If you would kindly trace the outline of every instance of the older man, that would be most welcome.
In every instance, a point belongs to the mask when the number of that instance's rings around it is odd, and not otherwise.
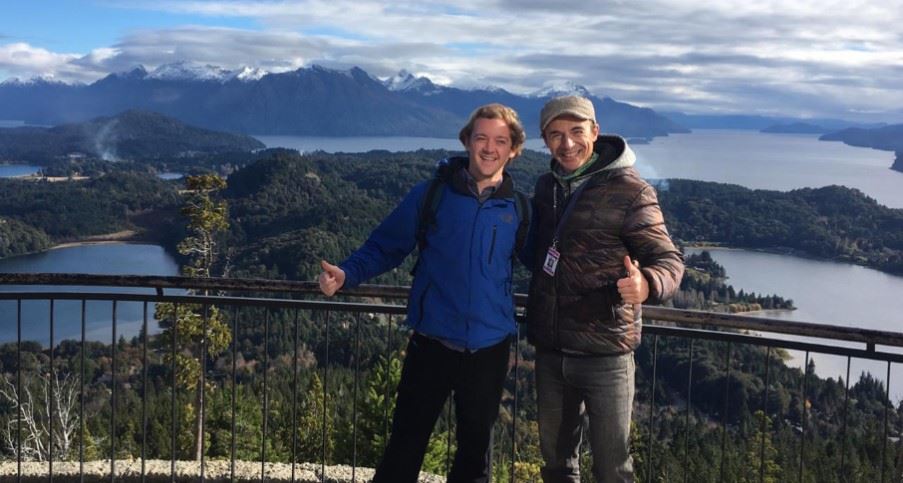
[[[538,179],[533,200],[532,259],[537,262],[531,282],[527,312],[528,338],[537,348],[536,373],[541,451],[545,464],[542,470],[544,482],[580,482],[578,456],[584,414],[588,415],[594,477],[599,483],[634,481],[629,445],[629,432],[634,391],[634,351],[641,341],[641,304],[645,302],[660,303],[675,294],[683,273],[682,257],[669,238],[654,189],[634,170],[635,155],[621,136],[601,135],[591,100],[574,95],[551,99],[541,111],[541,134],[552,156],[551,171]]]

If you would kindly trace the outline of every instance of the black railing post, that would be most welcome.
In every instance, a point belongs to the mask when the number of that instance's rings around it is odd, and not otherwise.
[[[147,413],[147,401],[149,396],[148,389],[148,312],[148,301],[143,302],[142,335],[142,389],[143,395],[141,403],[141,415],[142,421],[141,425],[142,431],[141,454],[141,482],[145,483],[146,479],[146,457],[147,435],[148,420]]]
[[[200,363],[200,381],[199,392],[200,404],[198,418],[199,416],[200,435],[199,433],[200,445],[200,479],[201,483],[205,483],[205,445],[206,441],[205,432],[206,408],[206,395],[205,393],[206,385],[207,353],[208,325],[210,306],[206,303],[203,310]]]
[[[809,364],[810,352],[806,351],[805,356],[804,371],[803,369],[802,409],[801,436],[800,447],[800,456],[798,480],[802,483],[803,481],[805,461],[805,445],[808,422],[808,409],[807,398],[808,390]]]
[[[261,451],[261,481],[265,483],[266,479],[265,465],[266,461],[266,447],[268,432],[268,405],[269,401],[268,394],[268,377],[269,355],[269,309],[264,309],[264,345],[263,384],[263,421]]]
[[[321,479],[322,483],[326,482],[327,443],[328,431],[328,400],[327,396],[328,392],[328,377],[329,355],[329,346],[330,312],[328,309],[325,313],[324,333],[325,331],[324,351],[323,390],[322,411],[323,409],[322,444]]]
[[[653,481],[652,472],[654,451],[653,451],[655,439],[654,438],[654,414],[657,370],[657,357],[658,335],[653,335],[652,360],[652,368],[651,387],[648,420],[649,433],[647,449],[648,453],[647,460],[647,481]]]
[[[111,483],[115,483],[116,442],[116,414],[117,408],[116,387],[117,365],[117,300],[112,301],[112,342],[111,379],[111,439],[110,462],[111,473],[110,478]]]
[[[393,317],[389,314],[386,332],[386,348],[385,355],[386,365],[384,387],[384,399],[383,442],[383,450],[384,452],[388,444],[389,434],[389,415],[391,372],[391,357],[393,353],[392,346],[392,333]]]
[[[179,318],[179,304],[173,304],[174,309],[171,336],[171,381],[172,385],[171,392],[171,471],[171,482],[175,483],[176,479],[175,472],[177,452],[177,386],[177,338]]]
[[[840,469],[841,475],[839,475],[842,480],[845,480],[846,448],[847,431],[848,411],[848,406],[850,387],[850,373],[851,357],[847,355],[847,363],[845,385],[845,393],[843,411],[843,423],[841,437],[841,464]]]
[[[48,456],[49,470],[48,481],[52,483],[54,478],[53,471],[53,463],[54,453],[53,449],[54,443],[54,420],[56,413],[54,410],[54,382],[56,378],[55,365],[55,353],[54,349],[55,337],[54,330],[55,326],[54,315],[55,304],[53,299],[49,299],[49,355],[50,361],[48,403],[49,401],[48,424]]]
[[[890,402],[890,390],[891,362],[887,361],[887,366],[886,387],[884,407],[883,436],[882,440],[881,465],[881,482],[885,482],[886,458],[887,445],[888,437],[888,417]]]
[[[16,457],[17,459],[17,483],[21,483],[22,477],[22,447],[21,434],[23,413],[23,409],[21,403],[22,387],[21,389],[22,374],[21,367],[22,369],[21,350],[22,341],[21,306],[21,299],[17,299],[17,342],[16,346],[17,372],[16,382],[17,386],[17,396],[18,400],[16,401],[17,413]]]
[[[689,340],[688,355],[688,371],[687,394],[687,405],[685,417],[685,437],[684,460],[684,481],[688,482],[690,477],[689,460],[689,450],[690,420],[692,401],[692,384],[693,370],[694,348],[694,339],[690,338]]]
[[[765,457],[766,435],[768,416],[768,399],[770,380],[770,366],[771,358],[770,356],[772,347],[768,345],[765,358],[765,379],[763,400],[762,409],[763,414],[762,421],[760,426],[761,430],[760,447],[760,482],[764,482],[765,472]]]
[[[354,362],[353,375],[353,389],[352,412],[352,482],[356,482],[357,454],[357,431],[358,409],[358,389],[360,373],[360,336],[361,316],[359,313],[355,318],[355,331],[353,357]]]
[[[294,336],[293,351],[292,374],[292,409],[291,413],[292,429],[292,445],[291,468],[291,483],[295,483],[296,478],[297,450],[297,434],[298,430],[297,413],[298,375],[298,360],[299,338],[299,320],[298,309],[294,310]]]
[[[79,445],[79,479],[80,483],[84,483],[85,435],[85,391],[86,383],[85,379],[86,349],[86,302],[83,298],[81,302],[81,335],[80,374],[80,396],[79,419],[80,432]]]
[[[233,335],[232,342],[231,399],[231,409],[230,462],[230,482],[235,483],[236,446],[236,407],[237,385],[237,359],[238,355],[237,346],[237,340],[239,336],[238,327],[239,309],[236,305],[233,310],[232,331]]]
[[[514,344],[514,383],[513,388],[514,392],[512,412],[512,425],[511,448],[510,483],[514,483],[516,464],[517,447],[516,445],[519,393],[518,389],[519,375],[519,352],[520,330],[520,324],[516,324]]]
[[[728,341],[726,345],[725,368],[724,397],[724,402],[722,416],[722,430],[721,453],[721,459],[719,481],[725,481],[725,474],[727,454],[726,449],[728,430],[729,396],[731,371],[732,342]]]

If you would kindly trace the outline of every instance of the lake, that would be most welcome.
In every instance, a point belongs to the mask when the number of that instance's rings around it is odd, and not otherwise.
[[[7,178],[12,177],[25,176],[37,173],[41,168],[37,166],[13,164],[0,164],[0,178]]]
[[[850,146],[837,142],[818,141],[817,135],[799,134],[771,134],[754,131],[720,130],[698,130],[691,133],[655,138],[651,143],[633,145],[638,156],[637,169],[647,178],[684,178],[737,184],[755,189],[786,190],[807,187],[821,187],[834,184],[857,188],[886,206],[903,209],[903,174],[889,169],[894,160],[894,153]],[[353,137],[345,138],[278,136],[254,136],[268,147],[282,147],[306,151],[346,152],[351,153],[374,150],[407,151],[422,149],[462,150],[461,143],[456,139],[401,137]],[[532,137],[527,140],[527,149],[546,151],[541,139]]]
[[[678,134],[656,139],[649,144],[634,146],[638,156],[637,168],[643,176],[651,178],[681,178],[737,184],[750,188],[785,191],[806,187],[816,188],[831,185],[841,185],[858,189],[884,205],[895,208],[903,208],[903,173],[889,169],[895,157],[893,152],[854,147],[838,142],[818,141],[817,135],[760,133],[754,131],[700,130],[690,134]]]
[[[159,275],[163,276],[178,275],[179,268],[176,262],[162,247],[154,245],[113,243],[74,246],[0,260],[0,273],[67,273]],[[23,340],[36,340],[46,345],[49,340],[49,303],[45,301],[22,301],[22,316]],[[81,301],[56,301],[55,306],[55,341],[80,338]],[[110,341],[112,302],[91,301],[86,304],[86,337],[90,340]],[[118,303],[117,312],[117,333],[127,338],[138,334],[143,320],[143,310],[142,303]],[[153,293],[153,289],[131,288],[121,288],[22,286],[0,286],[0,291],[77,291],[131,293]],[[0,342],[16,341],[16,301],[0,301]],[[154,304],[149,304],[149,325],[153,319]]]
[[[793,256],[734,249],[707,249],[715,260],[725,268],[731,285],[737,290],[752,291],[758,294],[775,294],[792,299],[797,311],[771,311],[753,315],[777,319],[819,323],[849,327],[860,327],[898,332],[903,331],[903,277],[894,276],[872,269],[849,264],[808,259]],[[846,377],[846,357],[813,354],[817,373],[823,377]],[[851,365],[851,381],[855,383],[862,371],[870,372],[884,382],[886,378],[886,363],[854,360]],[[893,367],[891,392],[895,400],[903,399],[903,373],[898,365]],[[804,359],[804,353],[791,351],[795,364],[801,366]],[[778,338],[810,341],[818,340],[777,335]],[[892,348],[878,347],[889,352],[901,352]],[[688,249],[686,253],[699,253],[701,249]],[[863,344],[853,343],[848,346],[863,348]]]

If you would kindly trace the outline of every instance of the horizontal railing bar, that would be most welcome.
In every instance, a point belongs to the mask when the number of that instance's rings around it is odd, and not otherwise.
[[[660,307],[644,307],[644,316],[648,319],[683,323],[687,324],[801,336],[893,347],[903,347],[903,333],[815,323],[763,318],[744,315],[708,312]],[[73,274],[0,274],[0,284],[66,284],[128,287],[235,290],[250,292],[284,291],[308,294],[320,294],[316,282],[281,281],[277,280],[140,276],[124,276]],[[221,297],[200,298],[189,295],[164,295],[161,289],[155,294],[129,294],[46,292],[0,292],[0,300],[25,299],[99,300],[146,301],[153,302],[214,303],[233,305],[300,308],[313,310],[324,309],[350,312],[405,313],[406,309],[399,305],[381,305],[315,300],[304,301],[263,298]],[[382,298],[407,297],[409,287],[372,285],[341,292],[343,295]],[[524,294],[516,294],[517,299],[520,303],[527,298]]]
[[[283,292],[313,294],[320,294],[318,282],[263,279],[202,277],[82,274],[66,273],[1,273],[0,278],[0,285],[44,285],[77,286],[140,287],[155,289],[215,290],[250,292]],[[342,289],[341,295],[366,297],[404,299],[408,297],[409,287],[364,284],[352,289]]]
[[[134,287],[156,289],[213,290],[249,292],[283,292],[320,295],[318,282],[244,278],[190,277],[174,276],[114,275],[79,274],[69,273],[0,273],[0,285],[45,285],[78,286]],[[363,284],[353,289],[342,289],[339,295],[359,297],[397,299],[407,299],[411,287]],[[515,294],[515,301],[520,307],[526,303],[527,294]]]
[[[287,308],[313,310],[332,310],[341,312],[364,313],[405,314],[407,310],[406,306],[397,305],[375,304],[313,300],[270,299],[266,298],[215,296],[187,295],[166,295],[115,293],[95,293],[87,292],[83,293],[67,292],[0,292],[0,300],[78,300],[101,301],[163,302],[189,304],[200,304],[236,306],[251,306],[275,308]]]
[[[709,312],[661,307],[643,307],[643,314],[645,319],[663,320],[698,325],[706,325],[743,330],[754,330],[759,331],[829,339],[834,339],[841,333],[843,340],[888,346],[903,347],[903,333],[869,329],[852,326],[841,326],[815,323],[763,318],[746,315]]]
[[[823,354],[856,357],[855,358],[903,363],[903,352],[901,354],[827,345],[807,342],[794,341],[736,333],[652,325],[645,325],[643,328],[644,334],[697,339],[738,342],[744,344],[779,348],[790,350],[809,351]]]

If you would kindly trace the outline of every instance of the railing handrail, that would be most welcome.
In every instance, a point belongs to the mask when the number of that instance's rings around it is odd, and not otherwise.
[[[268,279],[129,275],[110,275],[63,273],[1,273],[0,285],[47,285],[70,286],[139,287],[155,289],[162,296],[164,289],[237,291],[242,292],[278,292],[294,294],[319,294],[318,283],[309,281],[275,280]],[[721,313],[653,306],[643,306],[644,317],[648,319],[694,325],[699,327],[716,326],[722,328],[783,334],[866,344],[871,351],[877,345],[892,347],[903,347],[903,332],[896,332],[863,328],[852,325],[846,326],[809,322],[802,322],[738,314]],[[341,295],[355,297],[399,299],[407,299],[409,287],[365,284],[353,289],[342,290]],[[526,294],[514,294],[517,306],[524,306],[526,299]]]

